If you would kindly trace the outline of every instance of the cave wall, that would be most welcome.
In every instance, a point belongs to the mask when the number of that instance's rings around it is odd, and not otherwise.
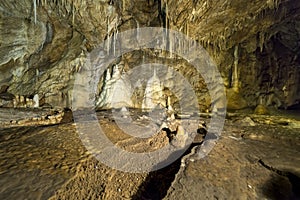
[[[299,25],[300,2],[295,0],[281,1],[264,0],[246,1],[228,0],[224,1],[208,0],[202,1],[170,0],[166,1],[154,0],[89,0],[85,1],[75,0],[26,0],[22,1],[2,0],[0,6],[0,84],[2,101],[0,106],[12,106],[8,93],[16,96],[17,102],[15,106],[26,106],[25,102],[20,100],[20,95],[31,100],[35,94],[39,95],[40,105],[50,105],[54,107],[71,107],[72,91],[75,75],[81,72],[87,53],[92,51],[103,41],[115,33],[134,28],[149,26],[165,27],[182,32],[200,43],[207,50],[218,66],[228,90],[229,108],[237,109],[260,104],[284,108],[299,103],[300,95],[299,83],[300,69],[299,48],[300,32]],[[166,60],[167,65],[176,68],[190,80],[196,92],[203,111],[210,108],[210,99],[203,79],[192,71],[188,63]],[[125,73],[142,60],[142,55],[152,54],[148,52],[135,52],[120,59],[117,64],[123,65],[121,73]],[[102,89],[106,81],[104,77],[99,84],[97,96],[105,99]],[[160,60],[150,55],[146,59],[150,62]],[[143,96],[137,94],[136,98],[141,103]],[[136,102],[136,106],[140,108],[141,104]],[[112,65],[110,73],[114,73]]]

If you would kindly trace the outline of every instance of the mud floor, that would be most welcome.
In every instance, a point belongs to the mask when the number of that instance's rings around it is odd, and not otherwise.
[[[184,157],[180,158],[168,167],[148,173],[129,173],[116,170],[106,166],[93,157],[84,147],[76,129],[76,125],[71,119],[70,113],[66,112],[60,120],[45,122],[50,116],[59,114],[51,112],[47,118],[41,119],[39,123],[29,123],[30,120],[21,121],[46,114],[40,111],[23,112],[23,118],[10,110],[1,110],[0,147],[0,199],[164,199],[299,199],[300,155],[300,120],[290,115],[262,116],[237,113],[228,115],[222,134],[214,148],[205,158],[197,160],[197,150],[201,144],[201,139],[194,143],[187,151]],[[165,145],[170,141],[167,133],[156,134],[152,138],[145,140],[137,140],[123,133],[118,127],[108,110],[97,113],[101,126],[109,138],[117,145],[129,151],[152,151]],[[12,118],[14,119],[13,126],[9,126]],[[202,120],[209,122],[209,117]],[[132,113],[137,117],[140,113]]]

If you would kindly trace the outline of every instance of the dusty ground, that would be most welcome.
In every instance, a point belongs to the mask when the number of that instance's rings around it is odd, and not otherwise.
[[[210,154],[202,160],[193,160],[196,156],[191,154],[186,156],[184,166],[179,159],[169,167],[150,173],[127,173],[112,169],[104,165],[87,152],[80,140],[74,123],[65,118],[61,124],[53,125],[19,125],[11,128],[6,126],[0,129],[0,199],[137,199],[272,199],[299,199],[299,189],[300,163],[300,132],[299,121],[290,118],[278,117],[263,117],[251,115],[234,114],[229,116],[225,124],[224,130],[220,139]],[[99,113],[99,119],[109,138],[118,145],[128,150],[147,151],[162,147],[168,142],[168,137],[164,134],[158,134],[148,140],[135,140],[120,131],[108,114]],[[6,115],[7,120],[15,115]]]

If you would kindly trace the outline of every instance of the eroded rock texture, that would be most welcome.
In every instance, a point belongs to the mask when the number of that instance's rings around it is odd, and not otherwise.
[[[253,1],[239,0],[228,0],[224,1],[210,0],[188,0],[150,0],[146,1],[136,0],[89,0],[85,1],[73,0],[56,1],[52,0],[26,0],[22,1],[2,0],[0,4],[0,87],[10,86],[2,92],[0,106],[13,106],[11,101],[13,97],[8,98],[6,94],[32,99],[35,94],[39,95],[41,106],[48,105],[55,107],[72,107],[72,92],[75,74],[81,73],[87,53],[99,46],[105,39],[112,41],[115,33],[130,29],[148,26],[165,27],[182,32],[202,44],[217,64],[224,80],[229,96],[229,108],[237,109],[260,104],[285,108],[299,103],[300,95],[299,80],[300,68],[299,50],[300,27],[299,16],[300,2],[296,0],[257,0]],[[111,80],[115,72],[114,67],[119,63],[122,67],[120,73],[125,73],[141,62],[143,58],[149,62],[163,62],[171,67],[176,68],[186,76],[195,90],[202,110],[210,109],[210,98],[204,82],[200,75],[194,72],[189,64],[183,61],[178,61],[176,57],[169,59],[158,58],[153,52],[146,50],[132,52],[117,60],[110,68],[111,75],[109,79],[111,83],[118,82]],[[106,90],[110,90],[106,83],[107,79],[103,78],[100,82],[97,94],[98,106],[104,106],[106,101],[110,96]],[[133,92],[136,101],[130,106],[141,107],[143,101],[146,84],[140,90]],[[171,103],[175,104],[179,100],[172,96]]]

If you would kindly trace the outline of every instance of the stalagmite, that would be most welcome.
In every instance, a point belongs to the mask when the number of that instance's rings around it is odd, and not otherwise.
[[[24,103],[25,101],[24,96],[21,95],[19,99],[20,99],[20,103]]]
[[[106,72],[105,82],[109,81],[111,78],[110,68],[108,68]]]
[[[121,77],[121,73],[122,73],[119,65],[117,63],[113,68],[113,73],[112,78],[117,79],[119,79]]]
[[[181,135],[185,135],[185,131],[183,127],[180,125],[177,127],[176,134],[176,135],[180,136]]]
[[[167,108],[169,111],[173,111],[173,109],[171,103],[171,99],[169,95],[167,98]]]
[[[132,102],[131,97],[132,91],[131,84],[126,77],[121,75],[122,73],[121,65],[115,65],[112,70],[112,74],[110,68],[107,69],[104,82],[103,83],[103,88],[97,101],[96,105],[100,107],[111,108],[122,108],[123,106],[130,107],[132,106]]]
[[[23,107],[27,106],[25,104],[25,100],[24,96],[21,95],[19,99],[19,107],[23,108]]]
[[[232,80],[233,84],[233,90],[236,92],[238,92],[239,88],[238,71],[238,67],[239,57],[239,49],[238,45],[236,45],[234,51],[234,68]]]
[[[142,104],[142,109],[145,110],[152,109],[161,104],[162,103],[163,91],[163,90],[160,79],[159,78],[156,73],[156,71],[154,68],[154,73],[152,77],[148,80],[145,90],[144,97]]]
[[[37,94],[35,94],[33,98],[34,103],[33,107],[36,108],[40,107],[39,106],[39,95]]]
[[[142,66],[145,62],[145,54],[143,50],[142,53]]]
[[[17,100],[16,99],[17,98],[13,99],[13,108],[16,108],[17,106]]]
[[[138,41],[140,37],[140,29],[139,31],[140,25],[138,20],[134,20],[136,21],[136,26],[137,30],[136,35],[137,33],[136,37]]]
[[[167,99],[167,103],[166,101],[167,106],[167,110],[168,116],[167,120],[171,121],[175,120],[175,116],[174,113],[175,113],[172,107],[171,103],[171,99],[168,95]]]
[[[263,105],[263,100],[262,96],[259,96],[259,102],[258,100],[259,103],[257,104]]]
[[[124,106],[123,106],[120,111],[123,113],[128,113],[128,109]]]

